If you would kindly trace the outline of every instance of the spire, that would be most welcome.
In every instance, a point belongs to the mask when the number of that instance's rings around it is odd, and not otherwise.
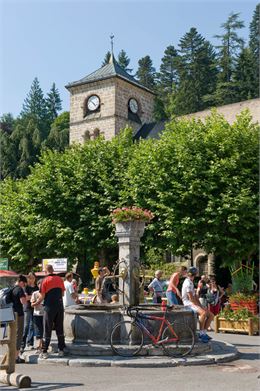
[[[114,36],[112,32],[110,36],[111,44],[111,53],[109,61],[109,63],[114,63],[115,61],[113,50],[114,42],[113,43]]]

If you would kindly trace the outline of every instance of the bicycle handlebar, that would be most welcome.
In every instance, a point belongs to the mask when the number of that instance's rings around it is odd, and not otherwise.
[[[147,309],[149,309],[149,307],[143,308],[145,307],[135,306],[129,306],[127,307],[126,308],[126,312],[128,316],[132,318],[132,317],[136,317],[138,314],[138,312]],[[174,306],[166,305],[165,309],[166,310],[162,312],[167,312],[167,311],[172,309],[176,307]],[[135,314],[131,313],[134,312],[135,312]],[[151,306],[152,308],[152,305]]]

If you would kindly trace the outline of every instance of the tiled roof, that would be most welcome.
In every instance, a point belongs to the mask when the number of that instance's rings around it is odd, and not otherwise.
[[[133,140],[137,140],[141,138],[145,139],[150,138],[159,138],[161,133],[165,128],[166,121],[158,121],[160,122],[146,123],[136,132],[136,133],[133,138],[135,139]]]
[[[98,81],[106,79],[113,77],[118,77],[127,81],[133,84],[154,94],[154,92],[148,88],[139,83],[135,78],[127,73],[116,61],[113,55],[112,55],[108,64],[100,68],[92,73],[77,81],[72,82],[65,86],[68,88],[80,85]]]

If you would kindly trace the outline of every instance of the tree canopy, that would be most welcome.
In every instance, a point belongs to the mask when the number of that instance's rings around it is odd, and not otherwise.
[[[99,138],[79,146],[73,146],[61,153],[46,151],[26,179],[18,181],[7,180],[2,184],[0,214],[1,253],[11,258],[15,270],[25,269],[42,257],[67,256],[72,264],[77,258],[82,265],[94,260],[102,253],[108,254],[117,248],[110,216],[111,210],[119,206],[134,205],[150,209],[156,216],[147,227],[143,242],[145,254],[152,249],[163,251],[169,250],[176,254],[187,254],[192,245],[221,255],[227,264],[239,259],[248,259],[257,253],[258,243],[257,231],[258,185],[258,126],[252,123],[248,113],[243,113],[232,126],[224,118],[214,113],[205,121],[171,120],[160,140],[144,140],[133,144],[131,130],[127,130],[109,142]]]

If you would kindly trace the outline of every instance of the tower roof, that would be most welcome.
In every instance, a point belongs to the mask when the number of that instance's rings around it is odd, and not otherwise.
[[[155,93],[148,88],[139,83],[134,77],[130,75],[119,65],[115,59],[113,53],[110,57],[109,63],[81,79],[80,80],[69,83],[65,86],[68,90],[72,87],[90,83],[114,77],[118,77],[147,91],[153,94]]]

